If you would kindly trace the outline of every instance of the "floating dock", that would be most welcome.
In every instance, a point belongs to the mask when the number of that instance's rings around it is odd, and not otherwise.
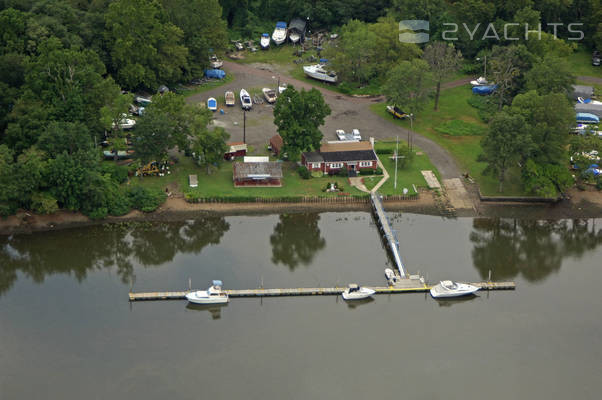
[[[390,250],[399,273],[402,278],[406,277],[406,272],[399,253],[399,243],[391,226],[390,222],[385,213],[382,201],[379,194],[373,192],[370,196],[376,222],[379,227]]]
[[[319,296],[340,295],[347,287],[327,287],[325,288],[300,288],[266,289],[262,288],[254,289],[230,290],[223,290],[228,296],[233,298],[248,297],[273,297],[306,296]],[[372,287],[367,287],[376,291],[377,294],[390,294],[409,293],[426,292],[430,291],[431,286],[424,284],[419,284],[411,282],[403,282],[407,280],[402,279],[400,283],[394,286]],[[185,295],[192,290],[184,291],[156,292],[147,292],[129,293],[129,301],[135,301],[166,300],[178,300],[185,299]],[[482,288],[480,290],[514,290],[516,286],[514,282],[474,282],[469,284]]]

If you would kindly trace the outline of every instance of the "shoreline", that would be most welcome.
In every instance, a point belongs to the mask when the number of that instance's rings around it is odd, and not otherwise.
[[[318,212],[371,211],[371,205],[364,203],[209,203],[188,203],[181,197],[171,197],[155,211],[150,213],[134,210],[125,215],[98,220],[92,220],[80,213],[62,210],[50,215],[38,215],[27,211],[21,210],[16,214],[0,220],[0,235],[25,234],[89,226],[130,222],[161,222],[180,221],[202,216],[259,215],[267,215],[286,212]],[[569,200],[550,205],[501,202],[480,202],[475,209],[457,210],[457,217],[486,217],[544,219],[602,218],[602,196],[599,192],[575,191]],[[386,211],[398,211],[426,215],[439,216],[443,218],[455,218],[442,213],[432,194],[424,193],[416,200],[386,201],[385,205]]]

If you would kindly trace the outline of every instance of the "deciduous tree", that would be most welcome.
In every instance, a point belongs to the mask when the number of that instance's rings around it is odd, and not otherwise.
[[[444,42],[439,41],[428,45],[425,50],[423,57],[428,63],[436,83],[434,110],[438,110],[439,99],[442,80],[448,77],[459,68],[462,57],[461,53],[454,48],[453,44],[449,44]]]

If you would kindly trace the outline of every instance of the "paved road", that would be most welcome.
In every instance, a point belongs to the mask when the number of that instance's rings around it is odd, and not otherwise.
[[[215,89],[189,97],[188,102],[205,102],[207,98],[223,96],[225,91],[232,90],[237,94],[242,87],[246,89],[266,87],[276,87],[279,75],[281,81],[299,88],[309,89],[313,87],[321,91],[332,110],[331,116],[327,117],[322,131],[326,140],[336,140],[335,131],[340,128],[349,131],[355,128],[360,129],[363,138],[375,137],[377,139],[393,139],[397,136],[402,140],[407,140],[409,133],[414,144],[422,149],[439,171],[443,179],[461,177],[461,171],[450,153],[434,142],[415,132],[399,127],[390,119],[381,118],[370,111],[368,107],[374,102],[381,102],[383,98],[359,98],[348,96],[320,87],[268,70],[259,69],[252,66],[225,61],[224,70],[235,75],[234,81]],[[277,131],[273,121],[272,105],[254,105],[252,112],[247,112],[246,141],[251,145],[262,148]],[[231,135],[231,141],[243,140],[243,114],[239,106],[226,108],[225,115],[215,114],[216,125],[222,125]],[[466,79],[448,83],[444,87],[452,87],[465,84]]]
[[[578,80],[594,84],[602,85],[602,77],[586,76],[578,76],[577,79]],[[602,69],[601,72],[602,74]]]

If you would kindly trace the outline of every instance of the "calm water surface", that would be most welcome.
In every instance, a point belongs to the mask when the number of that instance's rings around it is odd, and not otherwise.
[[[406,214],[391,214],[401,243],[401,253],[409,271],[425,274],[429,279],[481,280],[492,270],[494,280],[517,280],[517,291],[482,293],[470,300],[438,302],[423,294],[376,296],[373,301],[351,305],[335,297],[234,299],[224,307],[190,307],[184,300],[128,304],[127,295],[131,284],[137,291],[182,290],[189,285],[204,287],[213,279],[222,279],[227,288],[322,286],[350,282],[384,285],[383,269],[391,266],[369,214],[359,212],[210,218],[175,223],[96,227],[0,238],[0,396],[1,400],[33,398],[56,399],[187,399],[212,398],[281,399],[361,399],[365,398],[458,399],[485,397],[489,399],[520,399],[599,398],[602,386],[602,220],[537,221],[504,219],[454,219]]]

